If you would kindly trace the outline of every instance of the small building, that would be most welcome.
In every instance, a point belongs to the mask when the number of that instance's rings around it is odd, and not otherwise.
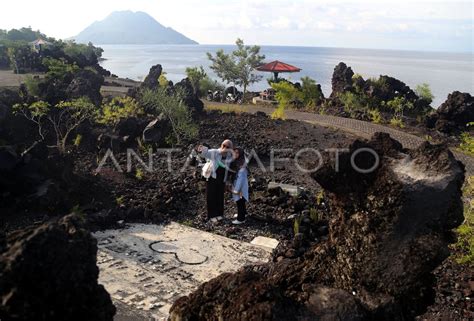
[[[40,52],[44,49],[52,44],[52,43],[49,42],[43,39],[39,38],[38,39],[32,42],[30,42],[30,45],[32,45],[34,51],[35,50],[36,52]]]

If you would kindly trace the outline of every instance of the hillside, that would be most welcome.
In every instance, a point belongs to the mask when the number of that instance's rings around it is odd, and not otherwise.
[[[172,28],[163,26],[152,17],[146,13],[142,12],[122,11],[118,11],[111,14],[102,21],[97,21],[93,23],[73,38],[76,42],[83,43],[91,42],[95,44],[198,44]]]

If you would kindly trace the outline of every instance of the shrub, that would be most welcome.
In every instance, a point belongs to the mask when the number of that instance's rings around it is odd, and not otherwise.
[[[207,76],[200,80],[199,85],[199,89],[198,93],[199,97],[203,97],[208,94],[206,93],[209,91],[213,92],[218,90],[223,91],[225,90],[225,85],[224,85],[220,83],[215,80],[212,80],[209,76],[205,75]]]
[[[338,96],[343,105],[346,112],[352,112],[355,110],[361,110],[366,109],[366,105],[364,99],[359,95],[358,94],[346,91],[347,92],[340,93]]]
[[[314,224],[318,223],[320,220],[319,214],[317,210],[317,209],[312,207],[312,209],[311,207],[309,211],[310,213],[310,217]]]
[[[403,97],[395,97],[395,98],[387,102],[386,101],[386,106],[391,110],[394,112],[394,118],[400,119],[400,121],[403,117],[405,111],[413,109],[414,107],[413,103],[409,101],[405,98]]]
[[[161,87],[154,90],[147,89],[143,91],[141,101],[142,105],[149,111],[156,115],[163,114],[169,121],[172,128],[172,133],[166,140],[171,144],[181,144],[183,139],[194,139],[198,133],[198,127],[193,122],[190,109],[184,104],[183,99],[184,95],[182,91],[178,89],[174,94],[169,94],[165,88]]]
[[[373,123],[380,124],[383,122],[383,119],[381,114],[379,110],[375,109],[372,109],[368,111],[368,112],[370,119]]]
[[[287,118],[286,117],[285,109],[284,105],[280,105],[272,112],[271,117],[273,119],[279,119],[283,120]]]
[[[269,77],[271,78],[267,78],[266,80],[269,86],[271,87],[273,83],[286,82],[287,82],[287,79],[279,77],[276,79],[273,77]]]
[[[432,103],[434,96],[431,91],[429,84],[425,83],[416,85],[415,92],[419,97],[421,99],[422,99],[426,101],[428,105]]]
[[[123,206],[125,202],[125,198],[124,196],[120,196],[116,198],[116,204],[119,206]]]
[[[390,124],[393,126],[401,128],[404,128],[404,124],[402,119],[397,117],[393,117],[390,121]]]
[[[462,252],[457,258],[457,262],[461,264],[465,264],[474,265],[474,176],[472,176],[467,178],[465,186],[463,190],[463,194],[465,202],[464,211],[464,215],[465,219],[462,225],[457,228],[458,238],[458,242],[454,245]]]
[[[355,73],[352,77],[352,82],[356,92],[362,95],[364,87],[362,86],[365,82],[361,74]]]
[[[28,94],[36,97],[40,95],[39,80],[35,79],[30,75],[27,75],[24,81]]]
[[[302,85],[301,90],[302,91],[303,103],[306,108],[315,108],[320,101],[322,96],[322,93],[315,80],[314,80],[309,77],[305,77],[301,78]]]
[[[103,104],[101,111],[97,118],[97,122],[104,124],[110,125],[114,126],[118,124],[120,120],[132,117],[138,117],[144,114],[144,109],[140,106],[136,100],[130,97],[126,96],[127,97],[116,97],[112,99],[109,103]]]
[[[474,137],[471,133],[467,132],[465,132],[461,134],[460,139],[461,137],[460,149],[470,155],[474,157]]]
[[[276,91],[275,98],[278,102],[278,106],[272,115],[272,119],[273,118],[285,119],[285,109],[291,105],[295,105],[303,101],[303,93],[296,87],[292,84],[285,81],[277,83],[272,83],[272,88]]]
[[[185,72],[193,87],[194,92],[195,94],[199,94],[200,90],[200,84],[203,79],[207,77],[207,75],[202,66],[198,67],[190,67],[186,68]]]
[[[91,43],[87,44],[79,44],[69,41],[64,44],[63,50],[65,55],[72,61],[79,66],[83,68],[87,66],[93,66],[98,63],[98,59],[102,56],[103,49],[95,47]]]
[[[43,58],[43,64],[48,70],[45,77],[52,79],[64,79],[68,74],[78,72],[79,68],[75,63],[69,64],[65,59]]]
[[[160,76],[159,77],[158,81],[160,86],[165,88],[168,87],[169,82],[166,76],[167,73],[166,72],[162,72]]]
[[[144,176],[143,170],[141,169],[136,169],[135,177],[139,180],[143,180]]]

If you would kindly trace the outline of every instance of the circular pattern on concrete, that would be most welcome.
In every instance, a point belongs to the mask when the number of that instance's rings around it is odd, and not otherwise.
[[[149,244],[149,248],[153,251],[162,254],[169,254],[174,255],[176,260],[182,264],[193,265],[197,265],[205,263],[209,259],[208,256],[201,254],[197,250],[193,249],[179,249],[176,245],[172,244],[178,240],[158,240],[160,241],[155,241]]]

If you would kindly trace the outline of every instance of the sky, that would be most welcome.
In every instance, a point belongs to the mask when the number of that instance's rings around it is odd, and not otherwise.
[[[56,38],[66,38],[74,36],[94,21],[103,19],[114,11],[122,10],[143,11],[149,14],[162,24],[172,28],[203,44],[232,44],[238,36],[248,44],[390,49],[436,51],[473,52],[474,32],[474,13],[473,0],[463,1],[400,0],[396,1],[306,0],[113,0],[82,0],[78,1],[56,0],[3,0],[0,12],[0,29],[8,29],[29,26]]]

